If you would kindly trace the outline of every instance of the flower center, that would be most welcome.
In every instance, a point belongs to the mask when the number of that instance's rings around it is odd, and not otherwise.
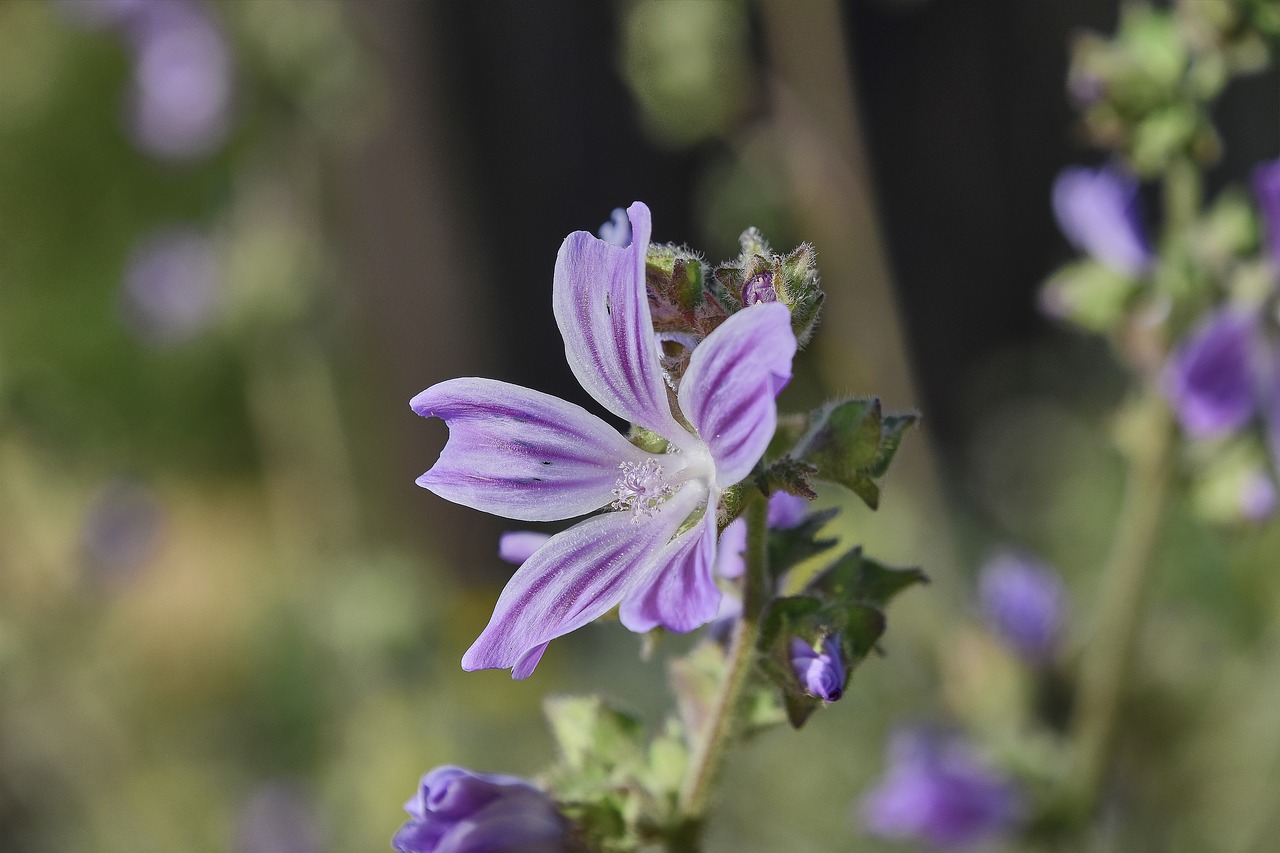
[[[653,516],[659,506],[675,494],[675,489],[665,476],[664,468],[656,459],[650,458],[642,462],[626,461],[619,464],[621,474],[611,492],[615,499],[610,506],[615,511],[627,510],[633,512],[633,523]]]

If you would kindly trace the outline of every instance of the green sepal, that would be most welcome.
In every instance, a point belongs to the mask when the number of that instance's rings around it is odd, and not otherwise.
[[[776,491],[782,491],[797,497],[813,501],[818,496],[811,483],[811,479],[818,472],[815,465],[790,457],[784,457],[768,465],[757,477],[757,482],[761,491],[768,495]]]
[[[1108,332],[1119,326],[1127,315],[1129,306],[1140,288],[1138,282],[1101,264],[1087,260],[1067,265],[1054,274],[1045,285],[1041,295],[1041,304],[1047,313],[1094,332]]]
[[[799,442],[790,456],[815,467],[814,477],[842,485],[854,492],[873,510],[879,505],[880,487],[875,481],[884,476],[899,448],[905,431],[919,420],[918,413],[883,414],[879,398],[839,400],[811,414],[809,432]]]

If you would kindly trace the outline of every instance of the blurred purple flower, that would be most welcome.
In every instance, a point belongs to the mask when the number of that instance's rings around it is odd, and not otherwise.
[[[152,491],[137,481],[121,478],[108,483],[93,498],[86,512],[81,530],[81,539],[88,566],[95,580],[111,583],[117,582],[133,574],[151,558],[159,545],[164,525],[164,516],[159,502]]]
[[[734,314],[696,347],[675,395],[692,431],[674,416],[650,318],[644,271],[651,227],[649,209],[638,201],[629,208],[634,240],[622,249],[580,231],[570,235],[559,251],[553,285],[554,309],[572,371],[588,393],[609,411],[666,439],[673,451],[655,455],[632,444],[605,421],[564,400],[506,383],[468,377],[439,383],[417,395],[410,404],[418,415],[445,419],[451,434],[436,464],[417,483],[454,502],[517,520],[547,521],[571,518],[609,507],[554,536],[524,562],[503,591],[488,625],[462,659],[464,669],[511,668],[515,679],[531,674],[550,640],[590,623],[617,605],[623,625],[640,633],[660,625],[677,633],[691,630],[715,618],[721,595],[712,575],[717,543],[716,507],[722,490],[746,478],[771,439],[776,423],[776,395],[789,379],[796,342],[785,305],[761,305]],[[683,522],[701,511],[696,523],[686,528]]]
[[[1069,167],[1063,170],[1055,181],[1052,194],[1053,208],[1062,232],[1077,249],[1086,253],[1095,260],[1121,274],[1136,277],[1148,270],[1153,258],[1139,215],[1138,202],[1138,184],[1135,179],[1112,168]]]
[[[1280,264],[1280,159],[1257,166],[1253,176],[1253,183],[1258,202],[1263,228],[1264,244],[1276,264]]]
[[[608,244],[619,247],[625,247],[630,244],[632,237],[632,228],[625,209],[615,208],[611,214],[611,219],[600,226],[598,233],[599,238]]]
[[[888,770],[878,785],[862,796],[859,807],[866,830],[881,837],[923,841],[940,848],[959,848],[1008,832],[1019,818],[1023,807],[1019,793],[1007,779],[981,762],[967,743],[958,736],[920,729],[898,731],[891,739],[888,748]]]
[[[823,638],[819,652],[810,643],[800,637],[792,637],[790,645],[790,662],[794,673],[809,695],[827,702],[835,702],[841,698],[846,681],[846,674],[839,637],[835,635],[829,635]]]
[[[272,782],[263,785],[256,790],[240,814],[237,828],[235,853],[320,853],[324,850],[314,812],[306,797],[296,787],[280,782]]]
[[[232,65],[228,43],[218,26],[202,5],[191,0],[156,0],[125,20],[126,28],[134,53],[133,83],[129,99],[128,125],[137,144],[146,152],[165,159],[189,159],[211,153],[225,139],[229,126],[232,85]]]
[[[1276,510],[1278,497],[1276,487],[1270,475],[1263,468],[1255,468],[1246,474],[1241,485],[1239,499],[1239,508],[1245,520],[1256,523],[1260,523],[1270,518]]]
[[[127,263],[122,298],[122,307],[126,324],[145,342],[161,346],[177,345],[192,339],[211,322],[220,280],[220,271],[215,249],[210,239],[200,232],[186,227],[171,227],[154,232],[139,242]]]
[[[799,526],[809,514],[809,501],[804,498],[798,497],[785,492],[778,491],[773,493],[769,498],[767,524],[770,529],[781,530],[787,530]]]
[[[551,538],[550,534],[546,534],[533,531],[509,531],[502,534],[499,541],[499,556],[503,561],[516,565],[521,565],[528,559]]]
[[[1052,657],[1059,642],[1066,602],[1066,594],[1058,574],[1048,565],[1022,554],[1006,551],[993,556],[981,569],[978,581],[980,606],[984,617],[994,633],[1010,646],[1023,659],[1035,663],[1043,663]]]
[[[1165,368],[1164,390],[1185,431],[1194,438],[1208,438],[1233,432],[1244,426],[1257,408],[1253,351],[1258,319],[1250,313],[1227,307],[1206,318],[1172,354]]]
[[[525,780],[509,776],[478,774],[455,766],[441,766],[422,776],[417,793],[403,806],[411,818],[395,835],[391,846],[400,853],[564,853],[568,823],[546,795]]]

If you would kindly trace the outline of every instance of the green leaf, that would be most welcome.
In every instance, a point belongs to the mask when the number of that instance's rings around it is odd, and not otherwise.
[[[887,567],[864,556],[860,548],[856,548],[847,553],[831,566],[813,578],[806,587],[806,593],[820,595],[828,600],[840,602],[856,602],[883,608],[897,594],[915,584],[928,583],[928,576],[918,568],[899,569]]]
[[[880,488],[876,480],[884,476],[899,448],[904,434],[920,418],[915,412],[883,414],[879,398],[840,400],[810,415],[808,432],[796,445],[789,457],[815,467],[814,477],[840,484],[851,490],[873,509],[879,506]]]
[[[720,644],[710,640],[696,644],[685,656],[668,661],[668,670],[680,717],[687,731],[698,732],[703,730],[716,697],[719,685],[724,676],[726,663],[724,650]]]

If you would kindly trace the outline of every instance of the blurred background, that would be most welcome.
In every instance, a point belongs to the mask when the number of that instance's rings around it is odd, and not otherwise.
[[[801,411],[834,394],[879,394],[889,408],[922,410],[925,428],[909,436],[878,514],[833,489],[820,503],[845,509],[831,532],[891,563],[924,566],[936,582],[895,602],[884,660],[869,661],[846,697],[799,732],[771,731],[732,758],[710,850],[902,850],[863,835],[852,802],[883,771],[886,736],[905,721],[964,726],[1030,774],[1061,759],[1052,731],[1025,719],[1044,687],[978,624],[974,573],[994,548],[1035,552],[1063,572],[1074,616],[1087,616],[1119,506],[1122,474],[1106,429],[1127,382],[1103,344],[1041,320],[1034,304],[1041,281],[1072,254],[1053,222],[1048,191],[1064,164],[1100,160],[1083,144],[1065,91],[1070,39],[1081,29],[1114,30],[1118,3],[1094,0],[854,0],[409,3],[404,0],[0,0],[0,851],[291,853],[385,849],[420,773],[440,763],[531,775],[552,757],[538,708],[545,693],[601,690],[656,722],[668,704],[661,659],[685,644],[672,637],[645,663],[636,638],[615,625],[593,626],[555,643],[531,681],[459,670],[458,658],[483,626],[509,570],[495,555],[504,522],[445,503],[412,483],[434,461],[447,432],[409,412],[409,397],[446,377],[480,375],[536,387],[596,409],[569,374],[548,299],[555,253],[566,233],[595,228],[636,198],[653,209],[655,240],[688,243],[714,262],[737,254],[737,234],[755,224],[778,249],[814,242],[828,297],[823,326],[781,404]],[[1122,744],[1131,786],[1114,793],[1127,818],[1114,850],[1246,850],[1280,830],[1271,806],[1280,799],[1280,535],[1271,527],[1210,529],[1173,506],[1132,709],[1145,723]],[[1244,182],[1254,162],[1280,155],[1280,73],[1275,66],[1232,84],[1214,116],[1226,148],[1210,186]]]

